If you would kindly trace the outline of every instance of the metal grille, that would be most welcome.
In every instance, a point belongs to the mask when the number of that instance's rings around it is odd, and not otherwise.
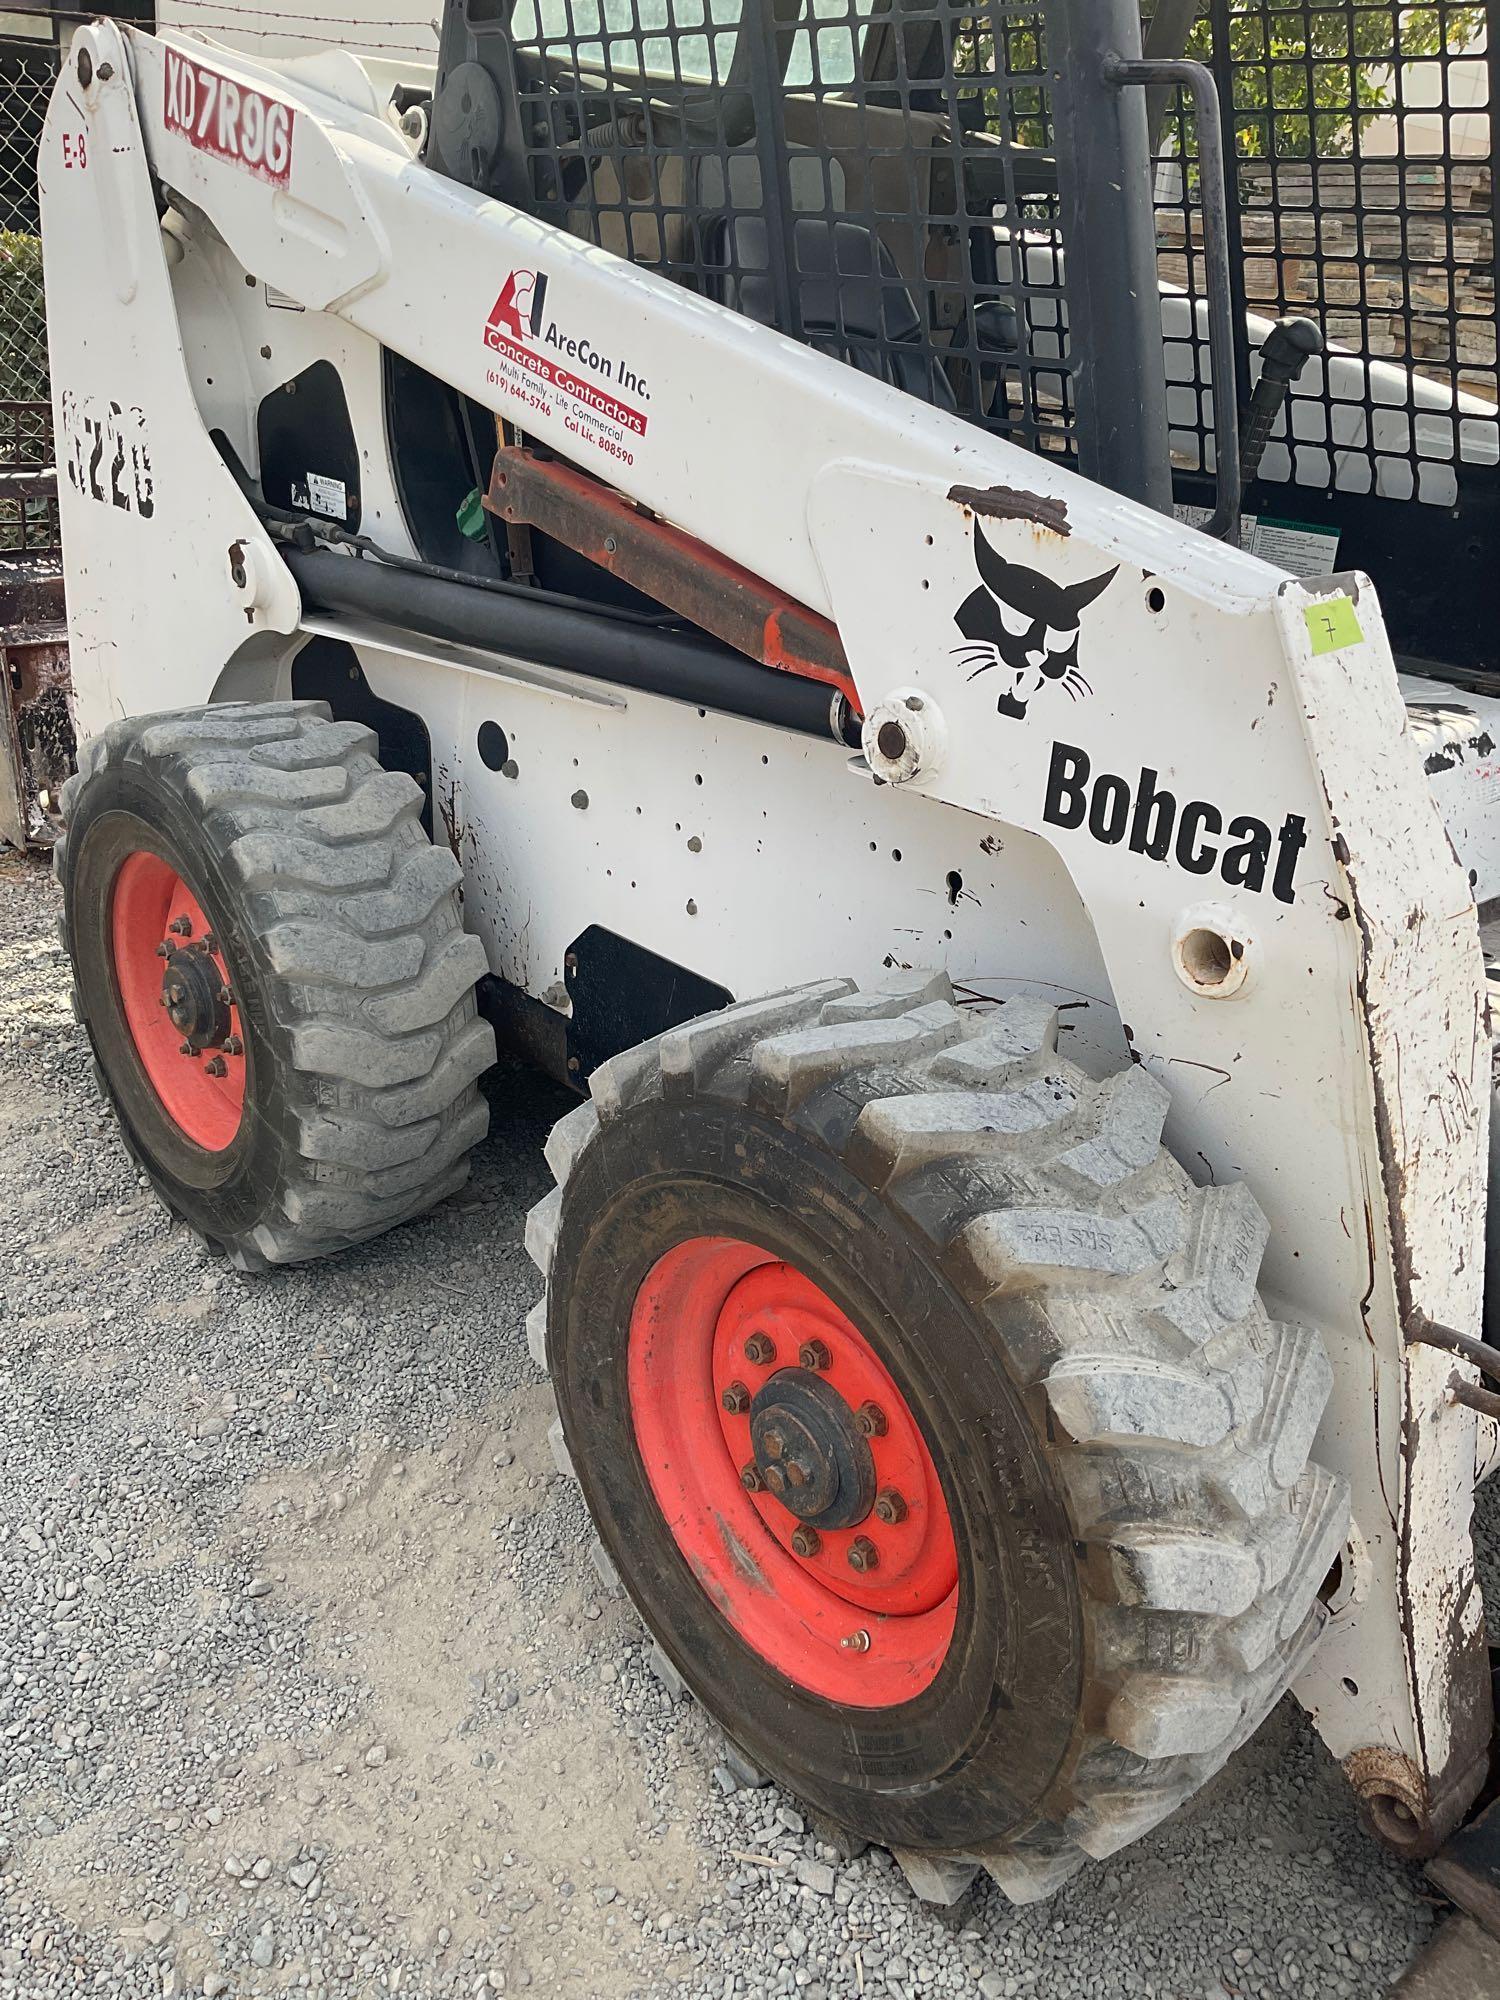
[[[1256,349],[1278,317],[1305,316],[1321,326],[1329,351],[1299,381],[1246,505],[1271,525],[1271,552],[1286,560],[1291,527],[1310,566],[1367,567],[1376,577],[1399,648],[1410,656],[1478,668],[1493,666],[1493,541],[1500,434],[1498,424],[1491,103],[1500,67],[1500,6],[1445,0],[1207,0],[1191,48],[1212,66],[1231,139],[1231,264],[1241,338],[1236,393],[1243,408],[1252,387]],[[1178,102],[1160,131],[1156,175],[1172,445],[1179,499],[1207,505],[1212,457],[1212,406],[1194,120]]]
[[[36,151],[55,73],[56,51],[49,43],[0,41],[0,554],[55,551],[58,539],[55,497],[43,473],[53,463],[41,249],[37,200]]]
[[[846,0],[740,8],[739,0],[673,0],[670,23],[659,0],[518,0],[512,24],[537,209],[586,238],[1031,448],[1070,456],[1076,417],[1066,333],[1046,42],[1048,7],[1038,4],[969,7],[902,0],[877,10]]]
[[[1157,372],[1154,324],[1138,370],[1099,374],[1130,316],[1130,291],[1108,267],[1108,225],[1096,219],[1120,174],[1089,149],[1111,113],[1086,95],[1107,33],[1135,23],[1113,0],[880,0],[517,0],[512,22],[531,196],[540,212],[571,230],[1017,442],[1112,477],[1092,453],[1095,436],[1134,431],[1141,461],[1151,454],[1149,376]],[[1483,668],[1492,644],[1484,548],[1493,520],[1498,456],[1490,114],[1500,0],[1204,0],[1188,50],[1213,68],[1228,127],[1237,403],[1249,402],[1259,347],[1276,319],[1297,313],[1317,320],[1330,349],[1299,382],[1247,499],[1254,545],[1292,568],[1368,567],[1380,584],[1398,646],[1407,656]],[[1179,505],[1208,510],[1214,495],[1213,406],[1196,128],[1181,102],[1160,107],[1155,161],[1140,161],[1140,202],[1154,165],[1171,450]]]
[[[50,401],[0,401],[0,558],[8,554],[57,555],[60,545]]]

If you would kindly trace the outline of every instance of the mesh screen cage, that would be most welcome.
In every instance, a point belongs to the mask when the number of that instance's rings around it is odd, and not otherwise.
[[[574,232],[1035,450],[1072,456],[1076,418],[1067,348],[1062,239],[1047,58],[1047,5],[995,5],[983,11],[904,0],[877,9],[843,0],[779,0],[742,11],[739,0],[517,0],[512,27],[528,124],[532,198],[538,209]]]
[[[1500,5],[1344,0],[1209,0],[1193,27],[1188,50],[1210,65],[1217,83],[1231,159],[1230,262],[1241,407],[1251,391],[1252,359],[1275,320],[1305,316],[1322,328],[1328,354],[1307,367],[1247,499],[1247,543],[1287,566],[1312,574],[1335,567],[1367,569],[1379,586],[1398,653],[1415,666],[1429,661],[1479,672],[1496,669],[1497,365],[1491,101],[1500,68]],[[1155,181],[1172,449],[1179,498],[1206,505],[1213,457],[1203,235],[1194,118],[1179,98],[1158,122]]]
[[[1375,575],[1400,654],[1473,673],[1489,668],[1496,595],[1490,530],[1497,482],[1496,344],[1490,107],[1500,0],[1150,0],[1127,0],[514,0],[449,0],[441,62],[445,75],[467,56],[502,81],[503,158],[482,172],[435,161],[585,238],[1000,435],[1193,520],[1214,507],[1216,474],[1202,135],[1190,101],[1158,88],[1132,121],[1102,70],[1107,50],[1190,57],[1213,73],[1228,164],[1227,243],[1237,407],[1249,404],[1262,345],[1278,319],[1313,320],[1327,345],[1297,380],[1245,501],[1245,543],[1303,575],[1359,566]]]

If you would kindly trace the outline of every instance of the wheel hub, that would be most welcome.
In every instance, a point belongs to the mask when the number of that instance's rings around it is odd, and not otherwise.
[[[782,1368],[765,1383],[750,1405],[750,1436],[754,1463],[766,1491],[799,1521],[820,1529],[848,1528],[867,1517],[875,1499],[875,1470],[870,1447],[857,1428],[854,1411],[830,1384],[807,1368]]]
[[[122,1021],[161,1112],[193,1143],[209,1152],[223,1152],[237,1137],[243,1122],[249,1061],[228,964],[194,888],[163,855],[142,847],[128,853],[118,868],[111,891],[109,946]]]
[[[231,1030],[230,1010],[222,973],[206,941],[174,950],[167,961],[162,980],[162,997],[169,1020],[195,1052],[222,1045]]]
[[[859,1707],[878,1707],[910,1700],[939,1673],[954,1627],[958,1598],[957,1545],[941,1481],[917,1416],[873,1344],[808,1275],[739,1239],[697,1236],[661,1256],[640,1285],[630,1325],[630,1402],[640,1459],[682,1555],[713,1605],[761,1656],[803,1688]]]

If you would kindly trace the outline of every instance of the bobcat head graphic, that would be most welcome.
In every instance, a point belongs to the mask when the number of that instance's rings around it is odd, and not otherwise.
[[[1009,678],[996,700],[999,714],[1024,720],[1030,703],[1050,683],[1059,683],[1074,701],[1093,691],[1078,665],[1082,613],[1108,588],[1119,570],[1065,587],[1042,573],[1007,560],[988,543],[975,520],[975,561],[983,584],[964,601],[954,619],[966,642],[953,653],[972,669],[969,679],[997,670]]]

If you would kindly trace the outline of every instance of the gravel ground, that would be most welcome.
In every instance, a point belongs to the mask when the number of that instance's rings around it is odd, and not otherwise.
[[[539,1287],[521,1246],[524,1211],[549,1185],[539,1145],[565,1100],[507,1068],[490,1080],[495,1132],[462,1199],[383,1242],[324,1266],[246,1281],[206,1257],[138,1180],[96,1095],[55,932],[57,895],[40,866],[0,859],[0,1377],[0,1996],[329,1994],[657,1996],[1156,1996],[1158,2000],[1384,1993],[1437,1918],[1422,1881],[1364,1839],[1339,1773],[1291,1702],[1171,1825],[1038,1908],[1017,1912],[986,1886],[946,1919],[915,1904],[886,1854],[840,1855],[774,1787],[736,1787],[715,1728],[653,1678],[635,1617],[597,1584],[578,1492],[554,1472],[545,1441],[549,1394],[526,1358],[522,1320]]]

